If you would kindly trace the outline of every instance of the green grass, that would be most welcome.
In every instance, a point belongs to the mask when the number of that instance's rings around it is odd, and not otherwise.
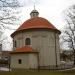
[[[0,72],[0,75],[75,75],[75,70],[65,71],[50,71],[44,70],[42,71],[18,71],[6,72]]]

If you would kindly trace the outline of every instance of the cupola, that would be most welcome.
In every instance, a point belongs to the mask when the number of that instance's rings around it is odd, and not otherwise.
[[[34,11],[33,9],[30,14],[31,18],[38,17],[39,16],[39,12],[35,9],[35,5],[34,7]]]

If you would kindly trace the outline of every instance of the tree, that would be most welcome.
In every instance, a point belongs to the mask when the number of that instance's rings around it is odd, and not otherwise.
[[[61,39],[62,37],[62,42],[63,44],[67,42],[68,46],[69,49],[73,50],[74,56],[74,66],[75,64],[75,5],[72,6],[65,11],[64,14],[65,20],[67,24],[63,32],[62,31]]]
[[[1,43],[8,38],[7,37],[7,36],[1,36],[2,35],[3,35],[4,32],[8,29],[9,30],[13,30],[17,28],[15,26],[19,24],[17,24],[18,18],[16,15],[17,14],[20,12],[17,10],[20,6],[19,2],[17,1],[19,0],[0,0],[0,39],[0,43]]]
[[[20,7],[20,5],[18,1],[16,0],[0,0],[0,35],[2,35],[5,30],[5,29],[9,29],[12,30],[13,28],[13,26],[17,25],[16,22],[18,19],[19,18],[15,15],[19,13],[16,9],[19,7]],[[0,36],[0,38],[1,38],[1,37]]]
[[[19,7],[19,4],[17,0],[0,0],[1,4],[0,2],[1,6],[0,4],[0,22],[2,27],[5,28],[9,28],[5,25],[13,25],[15,20],[17,20],[17,18],[15,14],[19,13],[16,11],[16,8]]]

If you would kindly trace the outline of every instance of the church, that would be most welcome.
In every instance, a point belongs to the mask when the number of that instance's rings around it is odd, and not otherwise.
[[[10,53],[11,55],[10,65],[11,69],[48,69],[52,67],[55,67],[60,65],[60,51],[59,40],[59,36],[61,32],[55,27],[47,20],[45,18],[39,17],[39,12],[35,9],[31,11],[30,15],[30,19],[26,20],[15,32],[11,34],[11,36],[13,39],[13,51]]]

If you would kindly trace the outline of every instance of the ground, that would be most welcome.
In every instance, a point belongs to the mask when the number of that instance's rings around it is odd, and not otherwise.
[[[47,70],[49,71],[45,70],[41,70],[43,71],[21,71],[9,72],[0,72],[0,75],[75,75],[75,70],[62,71],[51,71]]]

